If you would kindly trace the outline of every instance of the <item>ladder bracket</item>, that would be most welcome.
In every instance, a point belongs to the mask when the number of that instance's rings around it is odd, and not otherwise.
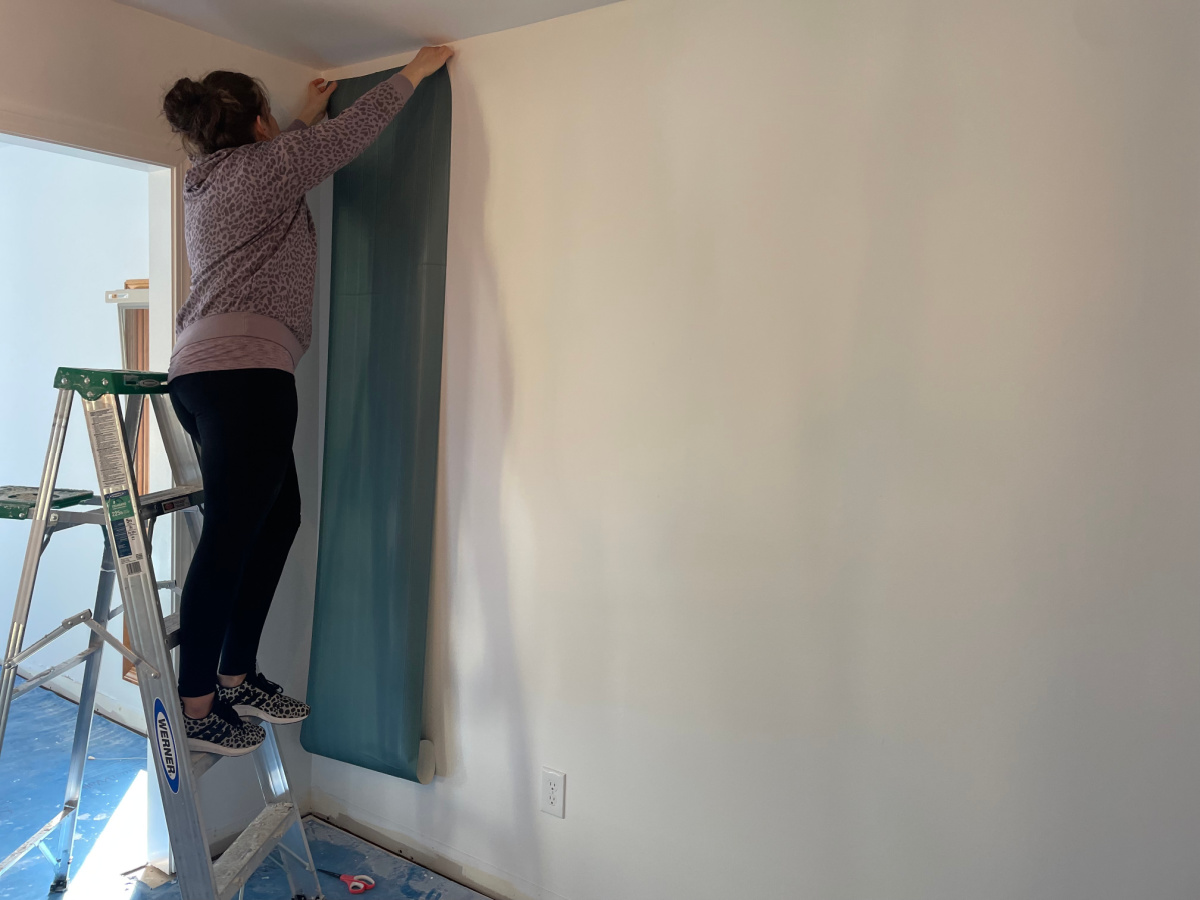
[[[33,644],[4,663],[3,668],[14,668],[38,651],[79,624],[84,624],[131,662],[143,668],[154,678],[161,678],[161,672],[142,657],[127,647],[102,625],[95,620],[91,610],[85,610],[63,620],[60,626]],[[89,654],[85,652],[84,656],[79,658],[79,662]],[[118,607],[118,612],[122,611],[123,607]],[[21,689],[27,689],[23,683]]]
[[[66,660],[29,678],[21,684],[14,687],[12,693],[14,699],[66,672],[85,661],[89,657],[100,649],[100,645],[96,645],[87,648]]]
[[[60,626],[56,628],[5,662],[2,668],[15,668],[22,662],[58,638],[77,625],[92,617],[92,611],[85,610],[80,613],[63,620]]]
[[[104,627],[94,620],[89,611],[87,617],[83,622],[102,639],[109,644],[123,656],[134,664],[141,667],[154,678],[161,678],[161,673],[145,659],[127,647]]]

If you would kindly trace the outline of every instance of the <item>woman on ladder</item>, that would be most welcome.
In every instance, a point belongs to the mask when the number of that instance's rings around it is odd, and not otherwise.
[[[421,80],[439,69],[453,54],[447,47],[425,47],[405,69],[369,91],[336,118],[322,122],[335,83],[312,82],[301,116],[281,133],[261,83],[243,74],[216,70],[200,81],[181,78],[164,97],[163,112],[193,161],[184,188],[185,239],[192,276],[190,296],[178,314],[168,387],[181,424],[199,445],[205,497],[204,526],[181,597],[179,688],[190,749],[229,755],[247,754],[265,739],[264,729],[241,716],[279,723],[300,722],[310,710],[260,673],[255,659],[267,613],[300,521],[300,496],[292,449],[297,413],[294,367],[310,344],[317,255],[315,230],[304,195],[365,150],[403,107]]]

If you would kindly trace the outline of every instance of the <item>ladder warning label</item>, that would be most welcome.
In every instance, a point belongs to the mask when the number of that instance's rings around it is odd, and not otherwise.
[[[131,518],[133,514],[133,505],[128,491],[124,490],[105,496],[105,504],[111,522]]]
[[[98,408],[88,410],[88,425],[96,461],[100,490],[111,528],[115,555],[124,563],[126,577],[131,577],[142,573],[145,554],[128,476],[128,464],[119,415],[115,406],[102,405]]]
[[[128,518],[111,523],[113,533],[116,555],[125,564],[127,576],[140,574],[142,570],[141,562],[145,559],[136,519]]]
[[[126,462],[119,418],[114,408],[104,407],[88,411],[90,429],[97,466],[101,493],[105,495],[127,489],[126,478]]]
[[[130,556],[132,551],[128,537],[128,531],[125,520],[119,520],[112,523],[112,527],[116,553],[119,558],[124,558]]]
[[[134,516],[133,502],[128,491],[120,491],[104,496],[104,502],[111,524],[113,539],[113,550],[118,559],[124,561],[127,576],[139,575],[142,570],[141,561],[145,559],[137,520]]]

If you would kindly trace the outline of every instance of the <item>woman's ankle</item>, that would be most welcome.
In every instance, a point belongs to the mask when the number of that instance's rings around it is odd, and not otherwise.
[[[198,697],[181,697],[185,716],[194,719],[200,719],[204,718],[210,714],[214,700],[215,693],[211,693]]]
[[[243,683],[248,673],[232,676],[218,673],[218,683],[221,687],[230,688],[236,687]]]

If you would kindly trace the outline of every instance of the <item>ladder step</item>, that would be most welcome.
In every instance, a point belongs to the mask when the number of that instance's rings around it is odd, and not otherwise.
[[[220,857],[212,867],[219,900],[229,900],[265,859],[292,823],[294,805],[290,803],[274,803],[265,807]]]
[[[164,630],[166,638],[166,645],[169,650],[179,645],[180,636],[180,616],[178,612],[174,612],[164,617],[163,622]]]
[[[36,505],[38,493],[38,487],[27,487],[11,486],[0,486],[0,519],[10,519],[25,520],[31,516]],[[59,489],[52,492],[51,507],[55,509],[70,507],[91,499],[94,495],[92,491],[82,490]]]
[[[199,751],[190,751],[189,755],[191,764],[193,777],[197,779],[219,762],[222,758],[219,754]]]
[[[84,369],[69,367],[60,367],[55,374],[54,388],[74,390],[90,400],[106,394],[167,394],[167,374],[126,370]]]
[[[139,497],[143,520],[149,522],[163,515],[192,508],[204,502],[204,494],[201,486],[192,484],[174,487]],[[60,529],[85,524],[95,524],[104,525],[106,518],[104,510],[95,506],[95,496],[85,491],[70,491],[65,503],[52,503],[56,519],[56,528]],[[0,519],[28,519],[36,503],[36,488],[0,488],[0,492],[7,491],[13,492],[17,499],[7,501],[4,494],[0,493]],[[65,507],[81,504],[91,504],[83,509],[69,509]],[[17,492],[32,492],[29,497]]]
[[[202,485],[182,485],[143,495],[139,498],[144,518],[155,518],[164,514],[189,508],[202,503],[204,498]]]

